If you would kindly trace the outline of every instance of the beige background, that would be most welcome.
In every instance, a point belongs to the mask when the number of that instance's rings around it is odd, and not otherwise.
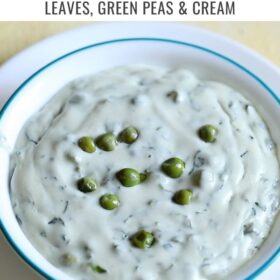
[[[265,56],[279,66],[280,66],[280,22],[206,22],[200,23],[190,23],[190,24],[206,28],[213,31],[230,37],[254,49]],[[48,36],[71,28],[80,26],[87,23],[71,22],[2,22],[0,25],[0,64],[4,62],[19,51]]]
[[[213,31],[230,37],[244,44],[265,56],[280,67],[280,22],[268,22],[264,23],[260,22],[234,22],[207,22],[205,23],[190,23],[190,24],[206,28]],[[63,23],[55,22],[0,22],[0,65],[21,50],[44,38],[54,34],[71,28],[80,26],[86,23],[68,22]],[[0,233],[0,280],[14,280],[18,279],[25,280],[38,280],[39,278],[27,266],[23,265],[21,260],[14,255]],[[260,278],[273,280],[270,275],[278,275],[278,263],[269,269],[270,274],[267,272]],[[18,70],[20,72],[20,64]],[[1,87],[0,92],[1,95]]]

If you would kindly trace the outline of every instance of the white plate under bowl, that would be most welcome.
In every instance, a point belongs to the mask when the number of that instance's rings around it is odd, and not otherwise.
[[[280,119],[280,100],[276,93],[280,91],[280,75],[277,68],[247,49],[224,38],[202,30],[181,25],[152,23],[147,24],[139,23],[117,23],[84,27],[81,31],[82,36],[101,33],[100,40],[87,40],[88,44],[80,46],[75,50],[66,47],[59,51],[63,56],[56,59],[46,65],[26,80],[15,92],[3,108],[0,114],[0,160],[1,164],[0,175],[0,188],[1,192],[0,201],[0,225],[6,237],[13,247],[21,257],[38,272],[49,279],[60,279],[66,280],[70,278],[46,261],[34,248],[22,232],[15,218],[9,196],[9,153],[13,149],[18,133],[28,118],[37,111],[64,85],[72,79],[116,66],[127,64],[143,64],[156,65],[164,67],[186,67],[192,70],[202,79],[210,79],[226,83],[240,91],[255,104],[270,128],[273,137],[279,148],[280,144],[280,131],[277,127]],[[238,271],[231,275],[227,280],[246,279],[253,279],[265,269],[280,252],[280,216],[278,216],[276,223],[269,237],[254,258]],[[6,92],[13,88],[12,84],[6,83]],[[11,61],[5,68],[9,67],[15,62]],[[40,51],[37,45],[37,57]],[[59,41],[59,37],[51,39]],[[61,43],[65,45],[65,40]]]

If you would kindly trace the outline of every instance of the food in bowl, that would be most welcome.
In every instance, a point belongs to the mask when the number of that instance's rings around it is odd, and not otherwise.
[[[147,66],[131,65],[112,69],[89,77],[80,78],[69,83],[35,115],[29,120],[20,133],[12,158],[11,169],[11,196],[16,217],[22,229],[30,241],[45,258],[75,279],[120,279],[124,280],[187,279],[223,279],[236,270],[256,253],[269,233],[279,208],[280,195],[279,186],[279,164],[276,153],[276,148],[267,126],[253,105],[240,93],[224,84],[199,79],[188,69],[167,69]]]

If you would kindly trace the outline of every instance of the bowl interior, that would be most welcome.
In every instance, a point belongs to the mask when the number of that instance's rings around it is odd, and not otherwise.
[[[37,73],[22,86],[4,108],[0,121],[0,154],[1,164],[0,175],[1,181],[0,212],[1,222],[5,232],[20,252],[32,261],[33,265],[57,279],[69,279],[68,277],[45,260],[24,236],[15,218],[9,196],[9,154],[13,149],[19,132],[27,120],[36,112],[62,87],[68,82],[75,78],[97,72],[120,65],[131,64],[142,64],[153,65],[171,68],[176,67],[187,67],[202,79],[213,80],[226,83],[243,93],[247,98],[253,102],[269,126],[272,135],[278,147],[280,147],[280,131],[277,127],[277,122],[280,118],[279,101],[274,92],[258,77],[240,65],[221,55],[197,46],[168,40],[148,39],[129,39],[127,40],[117,40],[88,47],[65,56],[52,63]],[[245,279],[264,264],[276,252],[280,245],[280,219],[279,214],[269,237],[255,257],[238,271],[231,275],[230,279]]]

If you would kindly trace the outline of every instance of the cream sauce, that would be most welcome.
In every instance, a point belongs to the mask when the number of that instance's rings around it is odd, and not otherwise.
[[[207,279],[223,278],[236,269],[254,255],[268,234],[279,207],[279,165],[276,154],[276,149],[266,125],[252,104],[232,88],[219,83],[200,80],[186,69],[169,70],[144,66],[125,66],[73,81],[64,88],[24,126],[13,155],[11,188],[14,210],[24,232],[35,247],[52,263],[76,279],[167,280],[171,279],[184,280]],[[105,152],[99,149],[93,154],[84,153],[77,145],[77,140],[82,136],[96,136],[110,131],[117,135],[121,130],[130,125],[135,126],[140,132],[140,138],[131,145],[119,143],[113,152]],[[129,188],[122,187],[113,175],[126,166],[141,171],[147,171],[151,174],[145,183]],[[181,158],[186,162],[186,168],[180,179],[172,179],[163,174],[160,169],[162,162],[173,156]],[[128,237],[143,228],[153,232],[157,241],[150,249],[142,250],[132,247]],[[100,207],[98,202],[101,195],[109,192],[118,194],[122,206],[112,211],[107,211]],[[214,124],[219,130],[216,142],[206,143],[200,140],[197,134],[198,128],[205,124]],[[76,181],[83,176],[92,176],[99,184],[97,191],[85,194],[77,190]],[[193,199],[189,205],[183,206],[174,204],[171,199],[175,191],[190,187],[193,191]],[[78,261],[73,266],[65,267],[60,263],[62,253],[71,253]],[[108,272],[101,274],[93,271],[88,267],[91,263],[103,267]],[[200,186],[195,185],[192,178],[201,171]]]

